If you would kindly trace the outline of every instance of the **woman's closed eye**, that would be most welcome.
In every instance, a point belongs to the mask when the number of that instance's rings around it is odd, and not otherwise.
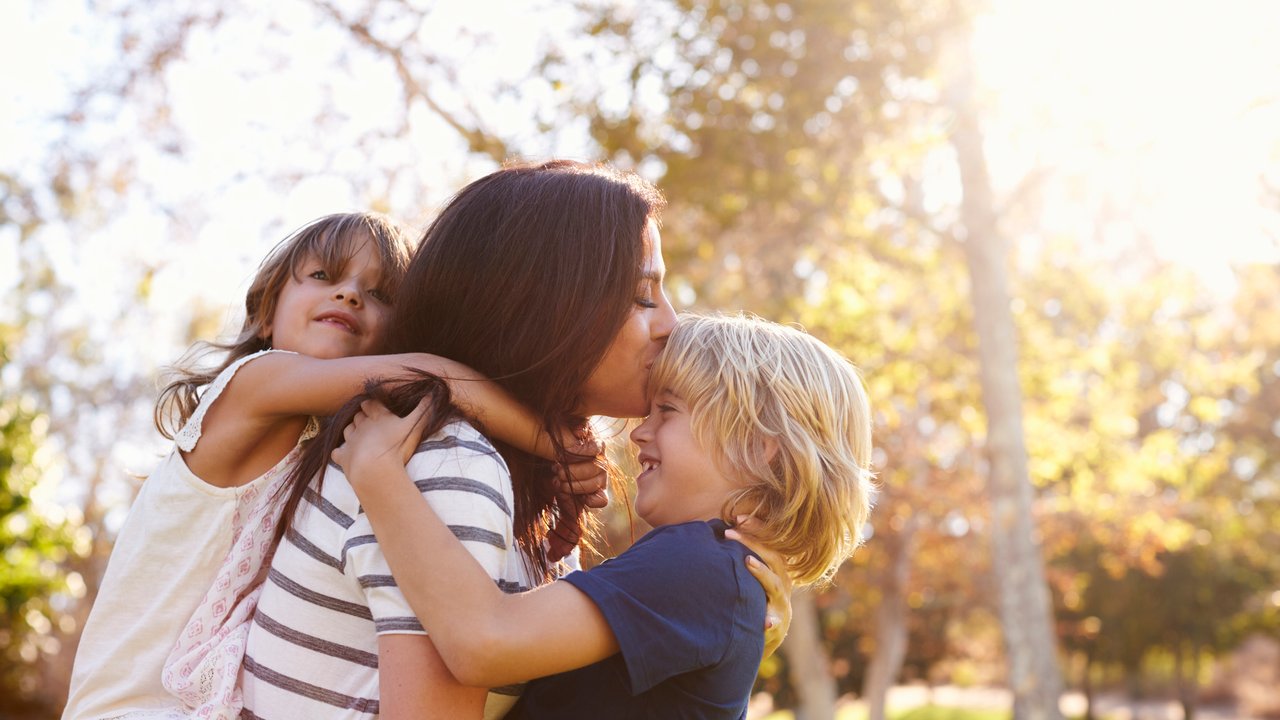
[[[658,307],[657,303],[647,296],[638,296],[635,301],[638,306],[648,309],[652,309]]]

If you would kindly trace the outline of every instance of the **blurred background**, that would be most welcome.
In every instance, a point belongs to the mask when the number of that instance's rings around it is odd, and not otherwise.
[[[0,4],[0,293],[0,718],[53,718],[60,710],[79,631],[134,492],[168,448],[150,423],[158,373],[193,341],[231,332],[255,265],[291,229],[325,213],[374,208],[421,229],[454,190],[512,158],[579,157],[633,168],[662,187],[670,202],[662,234],[677,308],[743,310],[805,326],[863,368],[875,406],[880,492],[866,544],[826,590],[796,594],[794,625],[781,651],[762,665],[751,717],[833,718],[1280,717],[1280,42],[1280,9],[1269,0],[1204,3],[1121,0],[646,0],[327,0],[132,2],[125,0],[7,0]]]

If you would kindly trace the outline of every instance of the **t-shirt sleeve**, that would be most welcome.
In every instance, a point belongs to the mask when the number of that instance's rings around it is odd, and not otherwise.
[[[691,523],[657,529],[624,553],[585,572],[574,572],[563,579],[585,593],[601,610],[614,633],[627,668],[631,693],[640,694],[671,677],[715,664],[724,657],[735,629],[747,607],[742,587],[746,549],[736,543],[718,540],[707,523]]]
[[[503,585],[509,553],[514,551],[512,520],[513,501],[510,476],[504,461],[484,438],[469,428],[454,423],[422,443],[406,468],[410,477],[435,512],[496,583]],[[354,578],[363,590],[378,634],[426,634],[395,582],[365,514],[361,512],[349,530],[344,547],[346,573]]]

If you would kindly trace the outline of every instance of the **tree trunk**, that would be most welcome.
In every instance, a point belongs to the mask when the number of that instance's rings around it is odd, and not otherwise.
[[[1084,655],[1084,666],[1081,681],[1081,685],[1086,704],[1084,713],[1083,720],[1095,720],[1094,707],[1094,695],[1092,677],[1094,654],[1094,648],[1091,642]]]
[[[799,589],[793,593],[793,616],[789,634],[782,648],[788,660],[791,681],[796,690],[799,702],[795,715],[796,720],[830,720],[835,717],[836,685],[830,671],[830,663],[821,640],[822,635],[817,610],[812,593],[806,589]]]
[[[1179,702],[1183,711],[1183,720],[1194,720],[1196,713],[1196,690],[1198,683],[1199,664],[1198,659],[1198,650],[1193,643],[1187,643],[1191,655],[1189,671],[1184,660],[1184,646],[1180,643],[1175,649],[1174,657],[1175,663],[1175,675],[1177,686]]]
[[[1006,247],[998,229],[991,185],[973,96],[972,61],[966,46],[957,64],[958,76],[950,89],[955,123],[951,141],[956,152],[962,186],[961,215],[978,344],[981,386],[987,425],[986,455],[989,465],[988,489],[991,506],[992,559],[999,599],[999,610],[1009,666],[1009,684],[1014,696],[1014,720],[1059,720],[1062,683],[1042,556],[1034,537],[1031,488],[1023,430],[1021,389],[1019,384],[1016,329],[1010,306]]]
[[[881,550],[889,555],[888,567],[880,584],[881,598],[873,614],[872,627],[875,643],[863,687],[863,696],[868,712],[868,720],[886,720],[886,702],[888,692],[900,674],[906,653],[908,636],[906,591],[910,573],[915,534],[919,525],[918,516],[913,514],[904,524],[897,537],[879,542]]]

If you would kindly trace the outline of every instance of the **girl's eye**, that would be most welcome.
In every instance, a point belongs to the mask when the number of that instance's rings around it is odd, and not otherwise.
[[[656,405],[657,410],[662,413],[673,412],[677,409],[673,406],[668,404],[663,404],[661,403]]]
[[[319,269],[312,272],[307,276],[311,278],[322,281],[327,281],[329,278],[328,274],[324,269]]]
[[[370,290],[369,296],[382,304],[387,305],[391,304],[391,299],[388,293],[379,289]]]

